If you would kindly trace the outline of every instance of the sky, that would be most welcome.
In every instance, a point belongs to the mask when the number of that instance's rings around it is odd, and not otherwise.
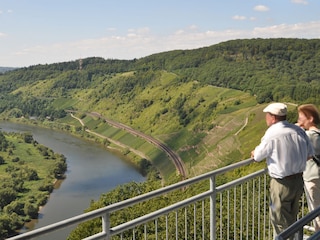
[[[0,67],[26,67],[34,65],[72,61],[89,57],[101,57],[105,59],[130,59],[139,58],[166,51],[194,49],[213,45],[230,40],[239,39],[266,38],[296,38],[311,39],[320,38],[320,0],[314,0],[50,0],[0,0]]]

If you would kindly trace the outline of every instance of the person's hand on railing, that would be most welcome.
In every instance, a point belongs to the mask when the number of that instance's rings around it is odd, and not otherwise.
[[[254,158],[254,150],[252,150],[251,153],[251,158],[254,159],[252,160],[256,162]]]

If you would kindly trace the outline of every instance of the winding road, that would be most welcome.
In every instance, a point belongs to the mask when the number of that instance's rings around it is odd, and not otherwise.
[[[186,173],[185,168],[183,162],[178,154],[177,154],[170,148],[166,145],[160,141],[150,136],[136,130],[128,126],[103,117],[100,113],[94,112],[90,112],[92,113],[86,113],[86,114],[91,116],[100,118],[104,120],[110,125],[117,128],[122,129],[128,132],[133,135],[137,136],[153,144],[160,149],[166,153],[170,158],[174,164],[177,170],[184,180],[185,178],[186,180]],[[67,111],[70,112],[72,117],[73,117],[79,120],[82,125],[83,126],[85,125],[84,124],[81,119],[74,117],[72,113],[76,111]],[[89,132],[96,134],[98,134],[93,132],[89,130]]]

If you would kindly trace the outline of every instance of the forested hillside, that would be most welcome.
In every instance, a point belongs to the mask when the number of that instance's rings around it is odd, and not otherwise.
[[[44,122],[48,120],[67,125],[67,129],[75,127],[77,132],[84,131],[79,124],[69,118],[66,109],[82,112],[97,112],[105,117],[125,124],[160,140],[169,146],[179,154],[185,163],[190,175],[197,174],[247,157],[252,144],[243,144],[242,137],[236,133],[244,126],[247,118],[249,127],[259,110],[256,105],[274,101],[283,101],[296,103],[311,102],[319,105],[320,83],[320,40],[292,39],[248,39],[230,41],[207,47],[191,50],[179,50],[160,53],[139,59],[127,60],[105,59],[95,57],[68,62],[45,65],[37,65],[0,74],[0,111],[3,118],[26,118],[33,116]],[[163,173],[169,171],[169,175],[173,173],[160,159],[160,154],[150,154],[149,158]],[[79,115],[90,124],[91,129],[95,129],[101,133],[106,130],[102,127],[104,121],[92,120]],[[143,144],[135,147],[142,151],[144,150]],[[254,140],[258,140],[262,135],[256,134]],[[117,140],[122,141],[120,135]]]
[[[238,89],[249,92],[252,95],[257,95],[257,101],[261,103],[272,100],[277,101],[285,98],[289,100],[300,101],[304,101],[307,99],[319,101],[318,97],[320,88],[319,81],[319,76],[320,52],[319,48],[320,40],[286,39],[266,39],[234,40],[208,47],[187,51],[174,51],[155,55],[140,60],[145,65],[154,70],[159,69],[164,69],[168,71],[177,72],[184,81],[198,80],[202,83],[207,83],[216,86]]]
[[[320,40],[292,39],[264,39],[234,40],[203,48],[191,50],[179,50],[155,54],[144,58],[131,60],[121,60],[94,58],[82,59],[81,68],[78,61],[69,62],[46,65],[39,65],[17,70],[1,76],[1,82],[11,85],[1,86],[1,90],[8,91],[16,89],[20,86],[41,80],[58,78],[54,81],[56,83],[50,88],[55,89],[62,87],[67,90],[78,88],[82,89],[92,86],[92,82],[97,75],[104,76],[132,71],[143,73],[149,73],[136,83],[140,86],[145,86],[151,79],[150,71],[154,73],[159,70],[163,70],[177,74],[179,79],[184,82],[196,80],[204,84],[243,90],[258,96],[260,102],[282,99],[284,97],[299,101],[314,97],[319,94],[319,71],[320,57],[319,48]],[[129,91],[136,85],[134,80],[128,81],[124,87],[123,92]],[[80,67],[82,71],[78,72]]]

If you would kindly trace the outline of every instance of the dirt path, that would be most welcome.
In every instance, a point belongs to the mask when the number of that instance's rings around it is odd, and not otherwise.
[[[79,118],[75,116],[71,113],[70,112],[71,117],[72,117],[78,120],[82,126],[85,126],[82,120]]]
[[[244,125],[234,134],[236,136],[237,135],[247,126],[248,122],[248,117],[246,117]]]

